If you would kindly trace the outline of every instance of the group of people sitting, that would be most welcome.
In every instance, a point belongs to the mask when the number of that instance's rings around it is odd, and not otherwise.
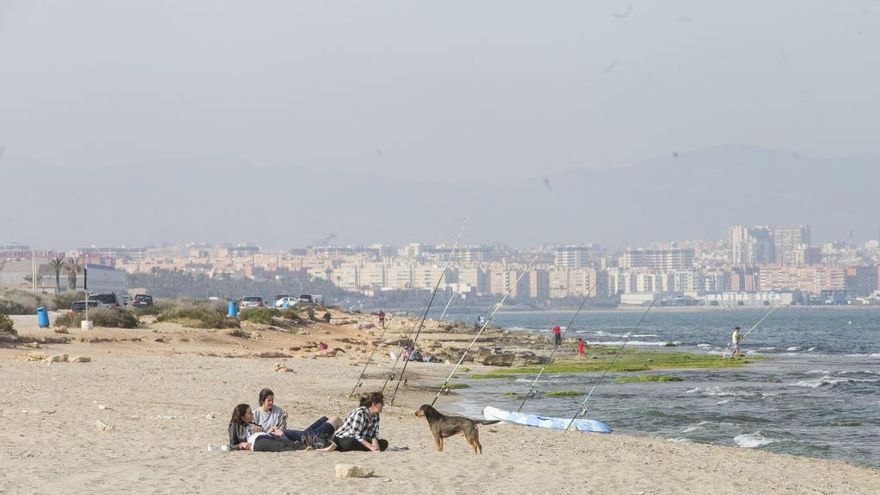
[[[228,429],[230,449],[272,452],[299,450],[348,451],[385,451],[388,447],[388,441],[378,438],[380,417],[384,404],[384,398],[381,392],[373,392],[361,397],[359,406],[349,413],[344,421],[338,416],[329,417],[323,416],[303,430],[287,429],[287,413],[278,406],[274,405],[274,393],[268,388],[261,390],[259,397],[259,407],[254,410],[247,404],[239,404],[234,408]]]

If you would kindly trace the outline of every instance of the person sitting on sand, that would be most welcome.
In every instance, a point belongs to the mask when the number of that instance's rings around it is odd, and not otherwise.
[[[341,452],[352,451],[369,451],[376,452],[385,451],[388,447],[388,441],[378,438],[380,415],[384,406],[384,398],[382,392],[372,392],[360,399],[360,405],[349,414],[333,439],[333,444],[326,450],[337,450]]]
[[[253,411],[253,422],[260,426],[262,430],[274,435],[291,441],[304,442],[304,437],[311,437],[322,436],[330,438],[343,421],[337,416],[329,418],[324,415],[303,430],[287,430],[287,414],[281,407],[274,405],[274,393],[271,389],[265,388],[260,391],[258,399],[260,407]]]
[[[253,413],[249,405],[242,403],[234,408],[228,429],[229,435],[229,446],[231,450],[244,450],[274,452],[300,450],[304,447],[302,443],[271,435],[253,422]]]

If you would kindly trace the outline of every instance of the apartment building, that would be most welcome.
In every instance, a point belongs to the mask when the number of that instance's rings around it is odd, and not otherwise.
[[[684,270],[692,268],[694,259],[694,249],[690,248],[684,249],[626,249],[623,256],[620,260],[619,265],[621,268],[632,269],[646,269],[663,271]]]

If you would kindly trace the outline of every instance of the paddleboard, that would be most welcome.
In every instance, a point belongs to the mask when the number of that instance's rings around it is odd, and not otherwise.
[[[489,420],[496,420],[528,426],[556,429],[565,429],[572,420],[568,418],[549,417],[525,414],[502,410],[494,407],[489,406],[483,409],[484,417]],[[597,420],[587,419],[576,419],[572,425],[572,429],[588,432],[611,433],[612,431],[611,427],[605,423]]]

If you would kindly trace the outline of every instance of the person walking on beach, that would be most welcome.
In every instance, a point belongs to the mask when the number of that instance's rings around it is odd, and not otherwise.
[[[586,342],[582,339],[584,338],[579,338],[578,342],[578,346],[577,348],[578,352],[577,359],[579,360],[584,358]]]
[[[561,332],[561,327],[559,326],[554,326],[552,330],[552,331],[554,338],[554,345],[557,346],[561,345],[562,341]]]
[[[385,315],[384,311],[380,309],[378,313],[377,313],[380,326],[383,330],[385,327]]]
[[[735,358],[742,357],[743,355],[740,349],[740,344],[742,341],[743,337],[740,332],[740,327],[738,326],[733,329],[731,340],[731,344],[733,348],[731,358]]]

